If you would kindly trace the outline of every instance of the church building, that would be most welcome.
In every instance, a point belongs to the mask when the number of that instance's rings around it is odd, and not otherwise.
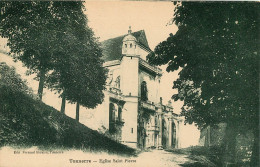
[[[146,149],[144,148],[155,148],[159,149],[168,148],[179,148],[179,125],[181,120],[179,116],[173,112],[173,108],[170,103],[167,105],[162,105],[162,99],[160,95],[160,82],[162,74],[163,74],[161,69],[148,63],[146,60],[146,56],[152,51],[149,46],[144,30],[132,32],[130,27],[128,31],[128,34],[104,41],[102,43],[104,58],[104,66],[109,70],[106,88],[104,92],[105,95],[104,102],[95,109],[102,112],[100,118],[111,137],[121,143],[134,148]]]

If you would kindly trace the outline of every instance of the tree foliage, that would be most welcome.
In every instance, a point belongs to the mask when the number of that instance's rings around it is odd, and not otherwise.
[[[77,102],[83,106],[93,108],[102,102],[104,96],[102,92],[105,83],[106,71],[102,66],[101,56],[102,56],[100,45],[95,37],[93,31],[87,26],[87,18],[84,12],[85,8],[83,2],[79,1],[67,2],[58,1],[50,2],[38,2],[31,1],[27,2],[0,2],[1,16],[1,36],[8,38],[8,45],[10,48],[10,53],[16,60],[20,60],[29,70],[29,74],[36,73],[40,79],[38,92],[41,98],[44,82],[49,89],[54,90],[58,93],[62,93],[63,97],[73,103]]]
[[[86,19],[85,17],[78,17],[77,13],[82,12],[82,2],[60,2],[44,1],[46,2],[33,1],[19,2],[12,1],[8,2],[0,2],[1,15],[0,18],[1,22],[0,33],[2,37],[8,38],[8,45],[10,49],[10,53],[14,58],[16,60],[20,60],[29,70],[29,74],[36,73],[38,79],[40,79],[38,92],[41,99],[44,84],[45,82],[45,76],[49,71],[54,69],[62,58],[65,48],[71,46],[68,36],[70,35],[69,31],[73,29],[72,25],[78,25],[77,20]],[[78,37],[81,33],[81,29],[78,29]],[[82,24],[81,27],[82,28],[87,24]]]
[[[104,90],[104,87],[106,79],[106,70],[102,66],[102,61],[100,58],[102,54],[101,50],[98,45],[95,46],[98,48],[94,48],[87,50],[84,46],[79,53],[75,53],[71,54],[68,61],[61,64],[61,68],[53,71],[48,77],[48,79],[52,85],[50,85],[53,89],[65,94],[66,99],[73,103],[78,102],[82,105],[86,107],[93,108],[98,104],[102,102],[104,96],[102,90]]]
[[[255,135],[255,145],[253,151],[253,157],[258,155],[258,145],[256,144],[259,138],[258,134],[259,122],[259,59],[259,14],[260,8],[259,4],[250,2],[195,2],[174,3],[176,6],[173,21],[179,28],[176,34],[169,37],[155,48],[155,53],[149,55],[148,60],[152,63],[157,65],[168,64],[167,71],[173,71],[182,68],[179,74],[179,78],[174,82],[173,88],[178,89],[178,94],[173,95],[173,100],[183,100],[184,104],[181,114],[185,117],[185,121],[189,123],[195,123],[201,128],[210,125],[215,125],[221,122],[227,123],[228,132],[234,131],[233,139],[238,132],[253,130]],[[229,141],[228,146],[233,151],[235,147],[231,148],[232,143]],[[250,161],[257,163],[257,158],[255,161]]]
[[[259,41],[258,35],[259,31],[259,5],[255,3],[227,3],[223,2],[213,3],[201,3],[183,2],[177,5],[173,20],[179,29],[175,35],[170,35],[167,40],[160,43],[155,49],[155,54],[149,55],[148,60],[152,63],[159,65],[168,63],[167,71],[173,71],[182,68],[178,78],[174,83],[173,87],[180,91],[172,97],[176,100],[184,100],[184,105],[182,113],[186,118],[186,121],[190,123],[194,122],[201,127],[212,124],[212,125],[221,122],[230,122],[241,125],[241,120],[247,128],[252,128],[257,125],[258,109],[258,101],[259,97],[258,90],[258,78],[259,70],[258,65],[259,61],[258,57],[259,51],[258,47]]]
[[[3,88],[7,89],[7,88],[14,92],[20,91],[18,92],[23,92],[24,94],[33,95],[32,89],[27,86],[27,81],[23,80],[20,75],[16,73],[16,71],[14,67],[9,67],[6,63],[2,62],[0,64],[0,87]]]
[[[93,108],[102,103],[104,96],[103,91],[105,87],[106,79],[106,69],[102,66],[103,62],[101,58],[102,54],[101,48],[97,42],[96,42],[93,37],[90,39],[84,39],[79,46],[75,48],[74,52],[70,56],[69,61],[68,61],[61,65],[61,70],[54,71],[50,76],[50,78],[59,78],[58,87],[63,89],[62,94],[63,98],[66,98],[69,102],[73,103],[77,103],[76,114],[77,121],[79,118],[79,105],[83,105],[85,107],[89,108]],[[60,77],[55,77],[58,75]]]

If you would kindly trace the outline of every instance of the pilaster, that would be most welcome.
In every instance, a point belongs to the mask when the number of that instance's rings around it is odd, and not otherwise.
[[[162,119],[162,113],[158,113],[160,125],[159,129],[158,142],[158,146],[157,144],[158,148],[158,149],[162,149],[163,148],[162,143],[163,134],[162,131],[163,133]]]
[[[169,148],[173,147],[172,146],[172,118],[169,118]]]

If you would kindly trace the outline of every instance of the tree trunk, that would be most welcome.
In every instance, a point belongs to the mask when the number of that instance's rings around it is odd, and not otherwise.
[[[40,100],[42,101],[43,90],[44,86],[45,78],[45,72],[46,74],[45,69],[41,69],[40,72],[40,78],[38,90],[38,95]]]
[[[251,157],[250,164],[251,167],[255,167],[259,166],[259,129],[257,128],[256,127],[253,133],[254,133],[254,143],[252,149],[252,153]]]
[[[79,122],[79,110],[80,106],[78,102],[76,104],[76,121]]]
[[[61,109],[61,113],[64,114],[65,114],[65,109],[66,99],[64,95],[62,95],[62,100]]]
[[[227,123],[227,125],[223,142],[224,142],[224,147],[223,162],[225,165],[226,166],[232,166],[236,164],[236,146],[237,140],[236,142],[237,131],[237,127],[233,124],[231,124]]]

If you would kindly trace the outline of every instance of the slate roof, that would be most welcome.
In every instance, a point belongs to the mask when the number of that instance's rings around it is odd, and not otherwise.
[[[103,50],[103,57],[102,57],[105,62],[115,60],[121,60],[122,56],[122,46],[123,38],[128,34],[125,34],[125,35],[110,39],[106,40],[102,42],[101,43]],[[139,45],[148,51],[151,52],[151,50],[148,44],[144,30],[139,30],[141,31],[133,32],[132,34],[137,40],[138,45]]]

